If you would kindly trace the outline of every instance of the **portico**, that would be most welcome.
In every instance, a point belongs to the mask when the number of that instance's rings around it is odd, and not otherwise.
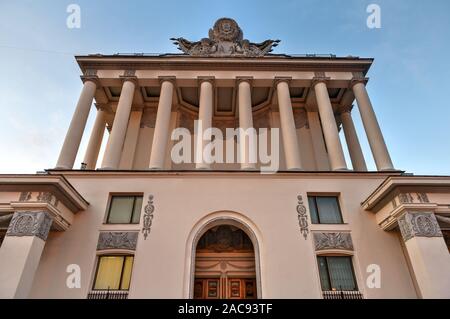
[[[202,132],[212,127],[227,128],[279,128],[281,132],[282,170],[326,170],[339,171],[348,169],[338,131],[343,128],[354,171],[363,171],[367,169],[351,114],[352,105],[356,99],[371,148],[379,170],[393,170],[393,166],[364,84],[355,74],[355,70],[368,69],[372,60],[356,58],[345,62],[338,59],[267,57],[267,65],[262,65],[260,60],[238,61],[222,67],[223,59],[202,61],[198,64],[184,56],[175,56],[162,57],[166,62],[165,70],[147,70],[140,67],[142,63],[150,64],[162,58],[136,56],[118,57],[78,57],[79,64],[87,75],[83,76],[85,83],[67,135],[68,142],[63,145],[56,169],[72,169],[84,129],[93,99],[97,102],[98,113],[90,137],[84,160],[86,169],[106,169],[110,170],[133,169],[175,169],[176,165],[170,162],[171,132],[174,128],[183,127],[193,132],[193,121],[202,120]],[[255,151],[248,148],[254,145],[244,138],[238,149],[243,155],[243,161],[237,166],[212,166],[202,161],[185,169],[239,169],[246,170],[258,168],[260,163],[250,163],[248,155]],[[111,129],[101,165],[97,166],[97,160],[105,127]],[[200,75],[206,64],[213,69],[220,67],[225,69],[212,72],[210,76],[192,76],[192,71]],[[310,72],[316,63],[326,64],[329,72]],[[131,69],[117,70],[110,66],[122,60]],[[194,144],[199,151],[204,148],[207,141],[202,142],[197,138]],[[265,70],[268,66],[280,76],[268,77]],[[314,113],[320,121],[317,130],[312,122]],[[313,155],[306,155],[310,150],[310,144],[316,149]],[[100,67],[94,70],[90,68],[93,63]],[[122,160],[125,151],[129,161]],[[302,128],[308,134],[300,134]],[[320,164],[325,159],[326,165]],[[322,144],[325,148],[318,148]]]

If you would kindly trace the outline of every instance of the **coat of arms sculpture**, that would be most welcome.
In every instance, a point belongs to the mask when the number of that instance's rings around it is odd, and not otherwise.
[[[181,37],[179,38],[170,38],[177,45],[180,50],[189,55],[195,56],[218,57],[262,57],[272,51],[273,47],[277,46],[280,40],[266,40],[260,43],[255,43],[243,38],[243,32],[235,20],[228,18],[221,18],[215,22],[213,28],[209,30],[209,37],[201,39],[202,40],[192,42]]]

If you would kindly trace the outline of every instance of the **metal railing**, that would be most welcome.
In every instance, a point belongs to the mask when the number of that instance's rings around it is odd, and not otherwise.
[[[351,291],[338,290],[334,291],[323,291],[323,299],[330,300],[360,300],[364,299],[364,298],[361,292],[357,291]]]
[[[111,299],[115,300],[124,299],[128,299],[128,291],[120,290],[111,290],[107,289],[109,290],[94,290],[89,293],[88,294],[87,299],[94,299],[98,300]]]

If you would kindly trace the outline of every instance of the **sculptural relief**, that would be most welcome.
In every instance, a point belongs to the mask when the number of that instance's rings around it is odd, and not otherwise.
[[[229,18],[221,18],[215,22],[213,28],[209,30],[209,37],[201,39],[200,41],[190,41],[184,38],[170,38],[177,45],[180,50],[189,55],[196,56],[212,56],[225,57],[229,56],[256,57],[261,57],[272,51],[272,48],[277,46],[280,40],[266,40],[260,43],[254,43],[243,38],[243,33],[236,21]]]

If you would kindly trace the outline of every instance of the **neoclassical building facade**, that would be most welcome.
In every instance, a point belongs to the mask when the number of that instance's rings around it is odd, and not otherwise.
[[[242,31],[233,19],[223,18],[216,21],[207,38],[192,42],[183,38],[172,39],[183,53],[158,55],[130,54],[77,56],[83,87],[55,167],[38,174],[0,175],[0,298],[194,298],[198,299],[333,298],[373,299],[378,298],[450,298],[450,177],[420,176],[405,173],[394,167],[366,87],[372,58],[307,55],[297,56],[270,53],[279,40],[254,43],[244,39]],[[351,110],[358,108],[366,137],[357,136]],[[89,140],[82,164],[74,164],[82,138]],[[96,107],[96,119],[89,135],[84,131],[91,107]],[[367,138],[372,154],[363,154],[358,138]],[[364,159],[372,155],[378,170],[369,172]],[[348,149],[350,161],[345,161],[344,148]]]

